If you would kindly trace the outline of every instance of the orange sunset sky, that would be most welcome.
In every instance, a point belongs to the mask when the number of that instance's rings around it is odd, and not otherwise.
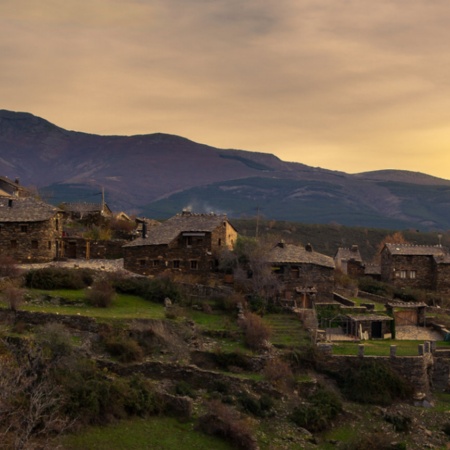
[[[282,159],[350,173],[383,169],[416,170],[450,180],[450,2],[443,0],[42,0],[0,0],[0,109],[30,112],[66,129],[99,134],[129,135],[162,132],[175,134],[212,146],[273,153]]]

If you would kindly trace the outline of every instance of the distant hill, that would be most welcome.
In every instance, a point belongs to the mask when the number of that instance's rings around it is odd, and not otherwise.
[[[102,136],[66,130],[32,114],[0,110],[0,175],[20,179],[23,185],[36,187],[45,199],[55,204],[65,201],[81,200],[94,201],[104,187],[107,202],[113,209],[142,214],[156,218],[165,218],[189,206],[200,212],[208,211],[225,212],[231,217],[252,217],[258,214],[269,219],[297,221],[308,223],[333,223],[351,226],[364,226],[397,229],[413,228],[426,230],[437,229],[446,230],[450,228],[450,181],[419,173],[391,170],[351,174],[282,161],[274,155],[241,150],[221,149],[194,142],[182,137],[160,133],[130,136]]]

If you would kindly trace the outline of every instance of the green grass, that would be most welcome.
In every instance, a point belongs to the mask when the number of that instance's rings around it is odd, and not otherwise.
[[[202,328],[209,330],[222,331],[237,331],[238,329],[237,324],[235,319],[230,316],[223,313],[219,314],[214,313],[210,314],[205,313],[201,311],[189,310],[186,315],[191,319],[198,325]]]
[[[219,439],[194,431],[193,422],[181,423],[175,419],[164,417],[153,417],[149,419],[138,419],[120,422],[111,426],[101,427],[92,427],[75,435],[64,436],[60,441],[63,449],[68,450],[84,450],[88,449],[103,450],[171,450],[175,449],[216,450],[229,450],[234,447]]]
[[[286,347],[294,347],[303,345],[310,342],[310,339],[299,318],[291,314],[268,314],[263,317],[264,322],[270,326],[272,330],[271,342],[275,345]]]
[[[367,356],[390,356],[390,345],[397,345],[397,356],[418,356],[418,345],[423,343],[423,341],[409,340],[379,340],[381,341],[374,340],[372,341],[367,341],[361,342],[365,347],[364,354]],[[358,347],[359,343],[347,342],[341,342],[333,344],[333,355],[358,355]],[[450,343],[441,342],[437,342],[437,346],[441,348],[444,347],[450,348]]]
[[[385,312],[386,310],[384,305],[380,303],[371,301],[366,299],[356,298],[351,298],[351,300],[355,302],[356,306],[361,306],[361,304],[364,304],[371,303],[375,305],[375,311],[381,312]]]
[[[156,319],[160,319],[164,318],[164,306],[159,304],[148,301],[136,296],[121,294],[117,294],[113,302],[111,307],[105,308],[94,307],[80,304],[84,299],[84,290],[63,290],[53,291],[31,290],[32,294],[43,294],[62,298],[68,301],[68,304],[59,306],[46,303],[41,305],[29,303],[22,305],[21,309],[26,311],[65,314],[70,315],[79,315],[104,319],[130,319],[135,318]]]

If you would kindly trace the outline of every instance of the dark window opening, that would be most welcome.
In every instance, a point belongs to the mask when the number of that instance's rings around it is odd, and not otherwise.
[[[32,240],[31,243],[31,248],[33,249],[37,249],[39,248],[39,244],[37,240]]]

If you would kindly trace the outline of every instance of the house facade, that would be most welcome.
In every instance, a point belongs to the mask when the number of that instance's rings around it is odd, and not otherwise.
[[[450,291],[450,259],[444,247],[440,246],[433,246],[402,244],[394,244],[386,243],[381,252],[381,280],[400,288],[413,288],[429,290],[445,290]]]
[[[232,250],[237,238],[237,232],[227,219],[226,215],[206,214],[200,214],[184,211],[159,225],[148,229],[144,228],[142,236],[123,246],[124,269],[144,275],[155,275],[167,271],[197,274],[204,274],[209,272],[217,266],[220,252],[227,249]]]
[[[282,283],[283,287],[283,297],[287,300],[293,301],[297,307],[311,307],[315,300],[332,300],[333,298],[335,264],[333,258],[314,251],[310,243],[304,247],[280,242],[271,251],[269,257],[270,264]]]
[[[340,247],[337,251],[334,258],[336,269],[341,270],[345,274],[356,277],[363,276],[364,274],[364,270],[362,258],[359,249],[358,245],[352,245],[350,248]]]
[[[10,197],[0,197],[0,250],[1,254],[10,256],[19,263],[36,262],[47,262],[61,256],[61,246],[63,214],[61,210],[31,197],[22,198]]]

